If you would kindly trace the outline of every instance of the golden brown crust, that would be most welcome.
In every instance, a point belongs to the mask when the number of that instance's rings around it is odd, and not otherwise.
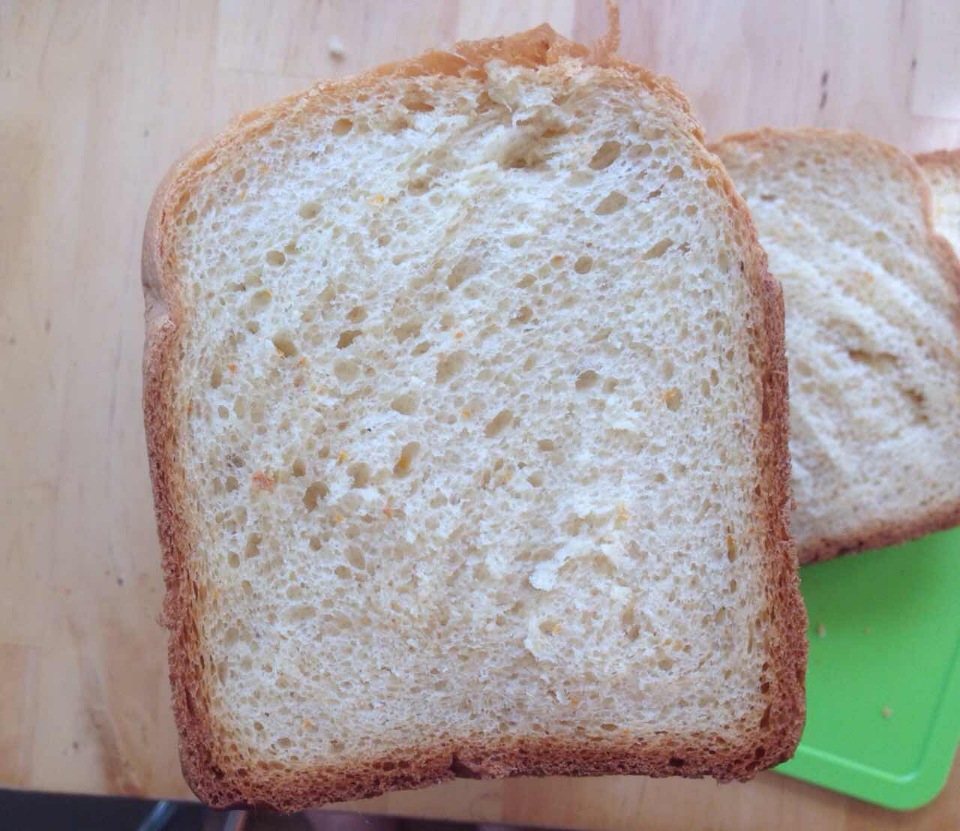
[[[941,273],[954,291],[953,315],[956,327],[960,333],[960,261],[947,240],[937,234],[934,227],[932,193],[920,165],[945,165],[956,168],[960,176],[960,149],[950,151],[942,150],[912,158],[894,146],[853,131],[806,127],[791,129],[767,128],[725,136],[711,146],[716,148],[726,144],[752,144],[762,148],[783,140],[799,138],[813,142],[830,138],[840,138],[853,142],[868,142],[893,162],[913,182],[922,203],[923,221]],[[898,544],[960,524],[960,502],[952,505],[938,506],[925,513],[910,518],[865,525],[855,533],[838,536],[809,539],[798,542],[799,561],[802,565],[825,560],[838,556]]]
[[[743,269],[756,298],[761,319],[752,334],[762,369],[763,426],[758,453],[764,478],[758,490],[758,519],[763,523],[772,625],[765,689],[759,689],[768,706],[757,724],[744,725],[736,745],[712,735],[680,737],[665,734],[648,741],[624,737],[603,744],[520,737],[507,741],[447,746],[390,755],[364,764],[269,773],[222,765],[230,752],[218,747],[204,691],[191,534],[187,522],[188,506],[178,454],[176,430],[185,405],[175,397],[179,339],[186,324],[169,225],[196,180],[218,166],[230,150],[271,127],[277,119],[307,107],[321,92],[327,101],[347,100],[382,77],[433,74],[476,76],[491,57],[524,66],[545,66],[567,56],[587,60],[588,49],[557,36],[547,25],[511,37],[456,45],[455,53],[434,52],[336,83],[324,83],[242,118],[232,128],[173,169],[155,196],[146,227],[143,255],[143,279],[147,310],[147,331],[144,361],[144,413],[167,590],[164,617],[169,631],[169,665],[185,780],[202,800],[217,807],[249,803],[286,810],[431,784],[459,776],[570,775],[628,774],[710,776],[723,780],[752,778],[756,771],[790,757],[797,743],[803,720],[803,671],[805,663],[805,615],[799,593],[795,557],[788,537],[785,508],[788,499],[787,410],[782,308],[778,287],[769,278],[749,214],[717,160],[714,179],[731,201],[736,225],[746,234],[751,254]],[[654,94],[672,102],[684,131],[702,142],[702,133],[685,99],[671,81],[609,56],[604,64],[626,73]]]
[[[960,525],[960,505],[953,505],[921,515],[911,521],[867,527],[857,536],[847,536],[842,539],[820,538],[809,542],[804,548],[801,559],[803,565],[826,560],[844,554],[852,554],[899,544]]]
[[[768,271],[766,254],[760,244],[749,210],[720,161],[714,157],[720,183],[732,205],[740,231],[746,238],[752,261],[746,263],[744,275],[755,292],[761,312],[760,328],[753,333],[761,363],[762,403],[761,431],[757,451],[761,479],[757,493],[765,538],[766,572],[771,638],[767,645],[771,673],[765,676],[767,707],[761,722],[763,744],[756,743],[755,754],[762,746],[758,769],[778,764],[792,757],[800,738],[805,720],[805,676],[807,656],[807,615],[800,590],[797,554],[789,532],[790,484],[788,368],[785,350],[784,310],[782,288]]]
[[[959,178],[960,176],[960,148],[953,149],[942,149],[925,153],[918,154],[914,157],[916,162],[923,168],[930,167],[944,167],[952,169]]]

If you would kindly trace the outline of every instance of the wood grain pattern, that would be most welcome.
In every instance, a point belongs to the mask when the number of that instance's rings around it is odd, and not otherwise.
[[[314,78],[344,74],[463,38],[497,34],[547,21],[566,34],[590,41],[604,29],[602,0],[354,2],[321,0],[0,0],[0,427],[0,786],[184,797],[166,685],[163,634],[156,622],[162,590],[140,415],[140,350],[143,333],[139,267],[140,234],[152,190],[172,161],[239,112],[300,88]],[[770,1],[623,0],[623,54],[680,81],[712,136],[765,124],[844,126],[862,129],[914,151],[960,145],[960,16],[957,5],[933,0]],[[745,786],[622,778],[456,783],[415,793],[390,795],[356,807],[396,813],[586,828],[791,829],[943,829],[960,827],[960,773],[956,768],[944,794],[932,806],[908,815],[893,814],[770,773]]]

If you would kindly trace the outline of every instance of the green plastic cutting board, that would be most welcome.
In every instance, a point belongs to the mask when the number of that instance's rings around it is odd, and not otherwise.
[[[960,738],[960,527],[904,545],[804,567],[800,578],[810,620],[808,633],[810,648],[807,681],[807,723],[796,756],[777,771],[893,809],[914,809],[935,798],[946,782]]]

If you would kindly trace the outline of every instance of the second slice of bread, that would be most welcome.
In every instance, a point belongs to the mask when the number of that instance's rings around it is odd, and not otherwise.
[[[915,161],[897,149],[857,133],[810,129],[768,130],[727,138],[715,147],[751,210],[773,274],[784,286],[790,383],[791,441],[795,506],[791,524],[802,563],[902,541],[960,523],[960,278],[960,264],[947,242],[933,232],[929,190]]]

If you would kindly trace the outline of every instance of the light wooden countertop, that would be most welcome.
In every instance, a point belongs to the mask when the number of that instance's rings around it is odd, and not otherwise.
[[[0,787],[171,797],[190,795],[180,776],[166,678],[164,634],[157,624],[162,585],[141,422],[142,299],[139,281],[140,239],[151,192],[172,161],[238,113],[325,76],[343,74],[463,38],[502,34],[548,20],[558,31],[589,41],[604,28],[601,0],[362,2],[306,0],[62,0],[0,0]],[[914,151],[960,145],[960,4],[934,0],[624,1],[622,54],[680,81],[712,137],[764,124],[854,126]],[[587,828],[790,829],[960,828],[960,771],[956,770],[944,794],[927,809],[901,816],[769,773],[746,785],[640,779],[467,781],[363,803],[364,810]],[[343,43],[344,55],[332,55],[331,36]]]

